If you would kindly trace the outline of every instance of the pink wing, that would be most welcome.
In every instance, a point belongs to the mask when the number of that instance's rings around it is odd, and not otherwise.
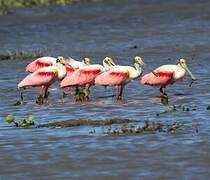
[[[68,76],[72,74],[75,70],[74,68],[68,65],[65,65],[67,73],[66,76]]]
[[[31,73],[36,71],[38,69],[44,67],[51,66],[53,63],[54,62],[56,61],[56,58],[50,57],[43,57],[39,58],[35,60],[26,66],[26,71],[31,72]]]
[[[68,76],[65,77],[62,81],[60,85],[63,88],[68,86],[83,85],[90,83],[92,83],[97,75],[103,71],[99,68],[95,68],[97,67],[91,69],[89,68],[84,68],[76,70],[72,75]]]
[[[169,70],[165,71],[167,70],[161,71],[161,69],[156,69],[153,74],[152,72],[143,76],[141,80],[141,84],[146,84],[154,86],[160,86],[169,84],[173,83],[173,76],[174,72]]]
[[[18,88],[22,88],[26,87],[35,86],[50,85],[57,77],[58,75],[56,70],[51,66],[50,67],[46,67],[38,69],[38,70],[31,74],[30,74],[23,79],[18,85]]]
[[[74,69],[78,69],[83,66],[83,63],[79,61],[74,60],[73,58],[69,57],[70,58],[66,59],[66,62],[70,64]]]
[[[95,78],[95,84],[98,85],[119,85],[126,82],[129,76],[129,73],[126,71],[110,70],[108,71],[107,71],[99,75]]]

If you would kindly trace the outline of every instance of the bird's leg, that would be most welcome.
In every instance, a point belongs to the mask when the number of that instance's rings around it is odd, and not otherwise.
[[[119,87],[120,86],[116,85],[116,98],[118,101],[119,97]]]
[[[76,86],[75,89],[75,95],[76,97],[79,93],[79,86]]]
[[[37,96],[37,98],[36,103],[39,104],[43,104],[43,96],[44,86],[41,86],[39,94],[39,96]]]
[[[40,94],[37,98],[36,103],[39,104],[43,104],[45,99],[47,100],[47,99],[49,95],[48,91],[48,87],[46,86],[42,86],[40,92]]]
[[[23,94],[24,93],[20,92],[20,98],[23,103]]]
[[[18,100],[15,104],[14,102],[14,106],[18,106],[23,104],[23,94],[20,90],[20,100]]]
[[[42,97],[46,100],[48,100],[49,93],[48,88],[50,87],[46,86],[48,87],[45,87],[44,92],[44,96]]]
[[[125,86],[126,85],[122,84],[120,89],[119,98],[117,98],[121,100],[122,99],[123,91]]]
[[[62,94],[62,98],[63,100],[66,96],[67,94],[64,90]]]
[[[167,96],[167,94],[165,90],[165,87],[161,87],[160,90],[161,93],[165,96]]]
[[[91,86],[91,84],[89,83],[85,85],[86,90],[89,90]]]

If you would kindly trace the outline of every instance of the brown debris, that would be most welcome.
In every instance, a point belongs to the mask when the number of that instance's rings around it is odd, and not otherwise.
[[[37,128],[47,127],[58,128],[70,127],[79,126],[100,126],[116,124],[126,124],[132,121],[128,120],[129,119],[113,119],[97,120],[90,120],[80,119],[78,120],[67,120],[58,122],[54,122],[46,124],[37,125]]]
[[[174,132],[179,129],[180,129],[180,125],[179,124],[175,122],[175,123],[163,125],[165,124],[157,122],[153,122],[145,121],[145,122],[144,126],[140,127],[141,126],[137,126],[125,127],[117,128],[113,130],[109,129],[105,134],[112,135],[129,135],[142,133],[149,132]]]

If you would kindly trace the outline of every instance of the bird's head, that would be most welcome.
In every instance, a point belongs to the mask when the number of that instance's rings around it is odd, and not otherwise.
[[[56,63],[61,63],[59,64],[65,65],[66,63],[64,57],[60,56],[58,56],[56,60]]]
[[[103,63],[103,65],[108,66],[115,66],[116,65],[113,60],[113,59],[109,57],[105,57],[107,58],[104,58]]]
[[[92,64],[92,62],[90,58],[86,57],[85,57],[82,62],[85,64],[83,65],[88,65]]]
[[[192,80],[195,81],[196,79],[191,72],[188,67],[185,59],[181,58],[179,61],[179,64],[178,65],[187,71],[189,75],[190,75]]]
[[[142,66],[146,65],[141,57],[137,56],[134,58],[134,64],[138,64],[138,65]]]

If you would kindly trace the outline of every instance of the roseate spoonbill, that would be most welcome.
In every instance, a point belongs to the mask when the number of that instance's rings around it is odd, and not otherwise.
[[[48,67],[46,66],[51,66],[56,63],[57,58],[51,57],[47,57],[47,56],[45,57],[41,57],[35,60],[26,66],[26,71],[32,73],[39,69],[39,68]],[[75,69],[68,63],[66,61],[65,68],[66,66],[67,75],[69,75],[73,72],[74,72]]]
[[[78,86],[86,87],[85,88],[87,92],[86,93],[87,99],[90,97],[88,97],[89,93],[89,88],[94,84],[94,80],[97,75],[105,71],[105,69],[102,65],[96,64],[87,65],[87,63],[86,62],[86,66],[81,67],[69,76],[66,76],[62,81],[60,85],[61,88],[70,87],[76,86],[74,87],[78,88],[76,90],[76,96],[79,92],[77,91],[79,91]],[[89,58],[85,58],[84,61],[89,62],[87,61],[91,62]],[[107,64],[104,66],[109,66],[108,62],[105,61],[104,64]],[[85,90],[81,91],[84,92],[84,91]]]
[[[25,77],[18,85],[18,89],[22,88],[35,87],[41,87],[40,92],[40,97],[43,103],[44,98],[45,99],[47,99],[48,93],[48,89],[51,84],[57,80],[60,80],[64,78],[66,74],[65,61],[63,57],[59,56],[58,56],[57,60],[53,64],[52,66],[51,66],[40,68],[34,72]]]
[[[160,91],[163,95],[167,96],[165,89],[167,85],[172,84],[180,80],[182,80],[186,73],[187,72],[191,77],[192,81],[195,81],[196,79],[193,75],[188,68],[187,64],[185,59],[180,59],[178,64],[176,65],[163,65],[157,68],[153,71],[143,76],[141,80],[141,84],[144,84],[153,86],[160,87]]]
[[[142,66],[145,64],[142,59],[138,56],[137,55],[134,59],[134,67],[128,66],[117,66],[119,65],[113,66],[109,66],[109,69],[96,77],[95,80],[95,84],[98,85],[112,86],[116,86],[116,95],[117,99],[122,99],[122,96],[124,87],[128,82],[137,78],[141,75],[142,71]],[[107,57],[107,58],[104,59],[111,60],[112,62],[112,59]]]
[[[41,57],[33,61],[26,66],[26,71],[32,73],[39,69],[40,68],[46,67],[48,66],[52,66],[55,62],[56,64],[56,58],[52,57],[44,56],[46,57]]]
[[[70,57],[67,59],[66,58],[66,62],[71,65],[74,69],[78,69],[84,66],[89,65],[92,63],[90,59],[89,58],[85,58],[80,62],[81,61],[77,61],[73,59]]]
[[[44,67],[50,66],[54,63],[56,62],[57,58],[51,57],[47,57],[47,56],[45,57],[41,57],[35,60],[26,66],[26,71],[33,73],[34,72],[38,69]],[[66,62],[65,66],[67,71],[67,75],[69,75],[77,69],[81,67],[91,63],[90,61],[91,60],[87,58],[86,60],[84,57],[84,60],[82,62],[78,61],[75,60],[70,57],[64,61],[66,61]]]

